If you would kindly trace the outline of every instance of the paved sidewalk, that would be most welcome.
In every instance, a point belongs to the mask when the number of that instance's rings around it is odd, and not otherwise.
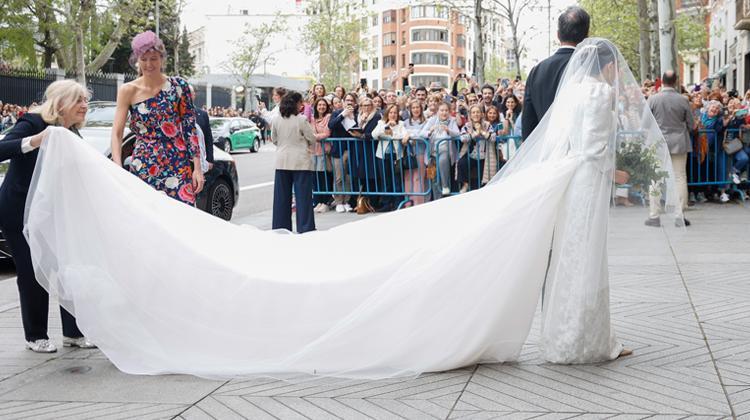
[[[735,205],[702,205],[687,213],[693,224],[686,232],[667,235],[663,229],[644,227],[633,211],[620,209],[610,235],[612,318],[620,338],[636,352],[633,356],[601,365],[565,366],[542,363],[537,352],[538,325],[533,329],[519,363],[473,366],[455,371],[424,375],[416,379],[368,382],[325,379],[294,385],[268,379],[213,381],[178,375],[149,377],[120,374],[98,350],[63,350],[51,356],[35,354],[24,349],[14,281],[0,281],[0,418],[176,418],[180,419],[285,418],[542,418],[546,419],[599,418],[750,418],[750,209]],[[328,213],[316,218],[323,229],[361,216]],[[264,213],[238,221],[268,228],[271,215]],[[59,344],[61,339],[58,314],[53,310],[52,339]]]

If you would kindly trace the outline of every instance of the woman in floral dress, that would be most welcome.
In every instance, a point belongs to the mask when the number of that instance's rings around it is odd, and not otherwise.
[[[122,166],[121,146],[125,123],[130,113],[130,128],[136,137],[130,168],[131,172],[156,189],[184,203],[194,206],[196,194],[203,188],[204,178],[200,168],[199,140],[196,130],[196,115],[189,86],[182,78],[163,76],[162,69],[166,54],[163,44],[151,30],[137,35],[132,42],[131,64],[135,65],[141,75],[138,79],[123,85],[118,91],[116,111],[112,134],[112,160]]]

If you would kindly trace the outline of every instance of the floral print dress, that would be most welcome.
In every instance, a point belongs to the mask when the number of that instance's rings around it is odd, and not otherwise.
[[[170,77],[156,96],[130,106],[130,128],[136,137],[130,168],[131,172],[156,189],[164,192],[169,196],[187,204],[194,205],[195,197],[192,185],[192,173],[191,164],[194,156],[199,156],[199,140],[196,129],[196,115],[188,83],[179,77]]]

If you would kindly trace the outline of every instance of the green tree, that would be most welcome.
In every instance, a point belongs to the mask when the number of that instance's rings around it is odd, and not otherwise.
[[[272,37],[276,34],[286,31],[286,18],[277,12],[272,22],[255,25],[246,22],[242,36],[235,43],[236,47],[230,56],[228,61],[223,64],[224,69],[231,73],[240,85],[245,88],[245,109],[251,109],[252,88],[251,77],[264,63],[273,61],[273,51],[269,50]]]
[[[642,42],[638,16],[643,14],[643,10],[638,8],[638,0],[580,0],[581,6],[587,10],[591,17],[591,24],[590,35],[609,39],[616,44],[624,56],[637,79],[641,77],[641,64],[639,54],[639,43]],[[705,25],[705,8],[700,6],[688,12],[680,12],[675,19],[675,23],[677,51],[680,56],[697,53],[707,58],[708,35]],[[644,67],[655,73],[659,70],[658,54],[651,58],[651,65]],[[702,4],[707,0],[701,0]],[[650,9],[654,6],[649,4]]]
[[[303,41],[307,49],[318,52],[319,62],[319,81],[327,86],[351,86],[354,80],[352,75],[358,72],[360,54],[367,55],[369,51],[366,40],[362,40],[360,36],[368,17],[360,7],[358,1],[350,0],[311,0],[307,8],[307,12],[310,17],[310,22],[303,30]]]
[[[591,16],[590,36],[605,38],[613,42],[620,50],[637,79],[640,75],[639,47],[640,37],[640,28],[638,18],[638,0],[581,0],[580,4]]]
[[[177,74],[178,74],[184,77],[190,77],[195,73],[194,64],[194,56],[189,53],[189,43],[187,30],[184,26],[178,49],[177,55],[179,58],[179,62],[177,68]]]

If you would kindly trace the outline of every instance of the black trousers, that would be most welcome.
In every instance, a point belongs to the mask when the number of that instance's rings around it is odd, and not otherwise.
[[[3,233],[12,252],[17,272],[17,284],[19,292],[20,306],[26,341],[34,341],[40,339],[47,339],[49,300],[48,292],[37,282],[33,269],[29,246],[21,232],[13,229],[3,229]],[[84,336],[77,325],[74,317],[64,308],[60,307],[63,335],[67,337],[76,338]]]
[[[294,191],[296,202],[296,221],[297,233],[303,233],[315,230],[315,225],[312,201],[313,181],[314,171],[287,170],[280,170],[276,169],[275,174],[272,227],[274,229],[286,229],[292,232],[292,216],[291,212],[292,196],[292,191]]]

